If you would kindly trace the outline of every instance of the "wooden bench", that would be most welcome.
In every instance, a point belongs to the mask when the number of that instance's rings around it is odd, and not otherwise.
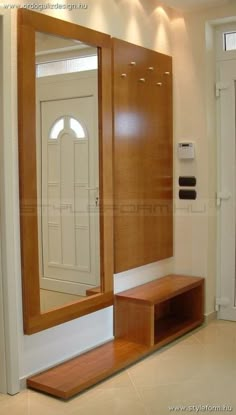
[[[202,323],[203,319],[204,301],[204,278],[176,275],[170,275],[156,280],[121,293],[115,296],[115,334],[116,338],[121,338],[150,346],[166,343],[188,331]]]
[[[28,387],[65,399],[71,398],[71,397],[124,368],[201,324],[204,320],[203,310],[204,306],[204,278],[179,275],[170,275],[115,295],[115,339],[105,344],[53,368],[31,377],[27,381]]]

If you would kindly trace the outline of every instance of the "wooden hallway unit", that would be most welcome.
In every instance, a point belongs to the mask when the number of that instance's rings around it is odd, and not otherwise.
[[[119,39],[113,38],[113,84],[114,160],[114,256],[115,274],[173,256],[173,125],[172,92],[172,57]]]
[[[150,346],[166,343],[170,341],[199,324],[203,321],[204,293],[203,278],[178,275],[169,275],[118,294],[115,297],[115,334],[116,338],[121,338]]]
[[[176,275],[169,275],[115,295],[115,339],[101,346],[46,371],[31,377],[27,380],[27,386],[63,399],[68,399],[82,391],[135,362],[173,340],[203,323],[204,319],[203,311],[204,303],[204,279],[199,277]]]

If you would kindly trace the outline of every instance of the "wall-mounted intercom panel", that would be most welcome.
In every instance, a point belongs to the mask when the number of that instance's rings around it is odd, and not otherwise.
[[[195,146],[193,142],[179,142],[178,145],[177,150],[178,148],[178,155],[179,159],[184,160],[193,160],[195,157]]]

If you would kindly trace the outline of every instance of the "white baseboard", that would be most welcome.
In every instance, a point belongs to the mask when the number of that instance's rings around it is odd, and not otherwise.
[[[27,388],[26,383],[27,378],[25,377],[23,378],[21,378],[20,381],[20,391],[21,391]]]
[[[207,314],[203,315],[205,316],[205,323],[207,324],[211,322],[212,321],[217,319],[217,313],[218,312],[215,311],[211,312]]]

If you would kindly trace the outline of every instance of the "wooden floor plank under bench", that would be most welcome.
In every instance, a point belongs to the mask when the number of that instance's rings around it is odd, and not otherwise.
[[[40,374],[33,376],[27,380],[27,386],[34,389],[44,392],[63,399],[68,399],[100,381],[103,380],[144,356],[149,352],[150,348],[143,345],[118,339],[109,342],[86,353],[59,365]]]

